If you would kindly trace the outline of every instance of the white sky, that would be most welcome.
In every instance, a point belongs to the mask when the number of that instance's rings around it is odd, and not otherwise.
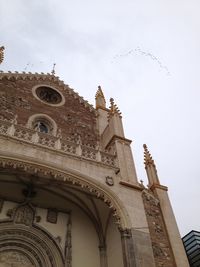
[[[199,73],[200,65],[200,19],[199,15],[200,5],[199,0],[87,0],[36,0],[32,1],[22,0],[0,0],[0,45],[6,46],[5,61],[0,65],[1,70],[40,72],[51,72],[53,64],[56,61],[56,74],[93,105],[97,86],[101,85],[108,101],[113,96],[122,113],[126,137],[133,140],[133,152],[139,179],[143,179],[147,183],[146,176],[143,165],[143,143],[147,144],[156,163],[161,183],[168,186],[170,196],[181,234],[183,235],[193,229],[200,231],[200,214],[199,210],[200,192],[200,172],[199,155],[200,145],[199,141],[200,133],[199,117],[200,113],[200,77]]]

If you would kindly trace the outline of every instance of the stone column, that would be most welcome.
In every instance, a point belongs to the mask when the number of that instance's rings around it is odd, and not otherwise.
[[[105,245],[101,245],[99,246],[100,258],[100,266],[103,267],[108,267],[107,260],[106,246]]]
[[[120,230],[121,236],[122,245],[122,249],[123,257],[124,267],[136,267],[134,256],[135,255],[134,251],[134,247],[133,242],[131,231],[130,229],[122,229],[124,230]]]

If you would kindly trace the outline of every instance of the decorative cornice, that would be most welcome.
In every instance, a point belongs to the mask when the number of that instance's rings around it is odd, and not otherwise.
[[[97,105],[96,110],[101,109],[107,112],[109,112],[109,109],[104,107],[98,106]]]
[[[124,143],[124,144],[128,144],[129,146],[132,142],[132,140],[116,135],[113,135],[112,137],[106,146],[106,149],[114,142],[117,140]]]
[[[139,185],[130,183],[124,181],[120,181],[119,183],[124,186],[132,188],[137,190],[142,191],[145,189],[142,187],[138,184]]]
[[[158,184],[154,184],[150,186],[149,189],[153,191],[155,189],[160,189],[166,191],[168,191],[168,187],[163,185]]]
[[[59,77],[54,75],[55,74],[46,73],[46,74],[42,72],[41,73],[21,72],[21,73],[16,71],[14,72],[8,71],[7,73],[2,71],[0,71],[0,80],[6,79],[9,80],[13,81],[22,80],[28,80],[30,81],[34,80],[43,82],[47,81],[49,82],[53,82],[56,84],[65,91],[68,91],[73,97],[78,99],[80,103],[83,103],[85,107],[96,114],[96,110],[95,109],[92,105],[88,103],[88,101],[83,99],[80,95],[67,85],[63,82],[65,81],[60,80]]]

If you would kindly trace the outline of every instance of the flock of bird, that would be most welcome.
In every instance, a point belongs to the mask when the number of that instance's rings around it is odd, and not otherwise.
[[[113,63],[117,60],[123,57],[128,57],[126,56],[134,55],[136,53],[146,57],[148,57],[152,60],[156,62],[159,66],[159,67],[165,71],[167,75],[170,75],[169,68],[168,70],[167,66],[163,65],[161,61],[155,56],[152,53],[144,51],[139,47],[137,47],[137,48],[129,50],[129,51],[123,54],[119,54],[114,56],[112,61],[110,62]]]
[[[117,60],[124,57],[130,56],[135,54],[139,54],[143,56],[148,57],[152,60],[156,62],[158,64],[159,68],[165,71],[166,75],[171,75],[167,66],[163,65],[161,61],[155,56],[152,53],[144,51],[139,47],[137,47],[137,48],[129,50],[129,51],[123,54],[118,54],[114,56],[111,62],[112,63],[113,63]],[[28,68],[31,68],[35,65],[28,62],[24,69],[24,71],[27,71]],[[54,72],[55,64],[52,71]],[[44,63],[40,61],[39,63]]]

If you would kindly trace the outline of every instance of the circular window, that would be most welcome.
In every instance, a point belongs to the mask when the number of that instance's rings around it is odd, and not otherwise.
[[[36,98],[44,103],[45,103],[52,106],[60,106],[64,104],[65,103],[65,99],[63,95],[56,89],[48,86],[49,85],[45,85],[41,84],[41,85],[34,86],[32,90],[33,94]]]
[[[62,100],[62,96],[55,90],[49,87],[43,86],[36,88],[36,94],[42,101],[52,104],[59,104]]]
[[[50,117],[46,114],[35,114],[31,116],[30,116],[27,123],[27,127],[35,130],[42,133],[51,134],[55,136],[56,136],[57,132],[57,125],[55,121]]]

